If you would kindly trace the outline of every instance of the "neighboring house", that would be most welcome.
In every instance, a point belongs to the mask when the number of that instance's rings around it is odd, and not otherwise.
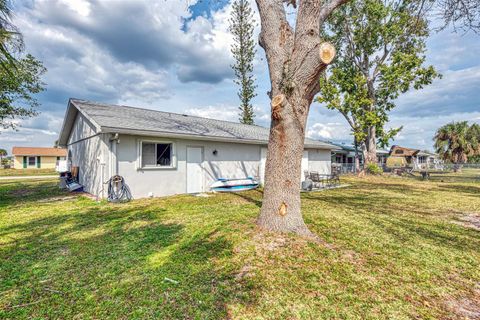
[[[411,167],[415,170],[438,169],[442,169],[442,164],[437,155],[426,151],[421,151],[417,149],[413,149],[399,146],[397,145],[393,145],[390,151],[390,157],[395,158],[405,158],[406,166]]]
[[[339,164],[345,165],[348,167],[352,167],[352,170],[355,162],[355,150],[354,146],[345,144],[333,144],[341,148],[340,150],[336,150],[332,151],[332,162]],[[380,166],[381,165],[385,164],[388,155],[390,151],[382,149],[377,149],[377,160]],[[360,165],[363,163],[363,156],[360,148],[358,148],[358,153]]]
[[[56,167],[58,160],[65,160],[67,153],[66,149],[56,148],[30,147],[12,147],[12,155],[14,158],[14,169],[28,169],[32,168],[47,169],[53,169]]]
[[[248,176],[256,177],[263,183],[269,129],[263,127],[197,117],[193,116],[124,106],[110,105],[74,99],[70,99],[59,138],[59,145],[68,149],[68,161],[71,165],[79,168],[78,178],[85,191],[100,197],[106,197],[107,193],[105,182],[115,174],[122,175],[135,198],[210,191],[209,186],[219,178],[244,178]],[[339,148],[321,141],[306,139],[302,162],[302,181],[304,171],[317,171],[322,174],[329,174],[331,169],[331,151]]]

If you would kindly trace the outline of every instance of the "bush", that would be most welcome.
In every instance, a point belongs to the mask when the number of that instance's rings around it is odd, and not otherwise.
[[[383,169],[375,163],[369,163],[366,168],[367,173],[370,174],[377,175],[381,175],[383,173]]]

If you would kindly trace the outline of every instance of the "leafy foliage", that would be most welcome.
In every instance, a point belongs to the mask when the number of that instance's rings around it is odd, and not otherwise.
[[[15,60],[14,53],[19,52],[23,49],[23,40],[21,35],[18,31],[16,27],[10,21],[11,12],[8,0],[0,0],[0,69],[3,69],[4,72],[9,72],[15,68]]]
[[[4,128],[15,128],[17,125],[14,119],[20,119],[33,116],[37,114],[36,109],[39,103],[33,95],[44,91],[45,84],[41,81],[41,77],[47,70],[40,61],[28,54],[26,57],[14,62],[15,68],[8,71],[0,68],[0,126]]]
[[[468,158],[478,156],[480,155],[480,126],[476,124],[469,126],[467,121],[463,121],[461,122],[452,122],[443,126],[437,130],[434,138],[436,151],[443,160],[455,163],[463,163],[467,162]]]
[[[374,163],[368,163],[366,167],[366,169],[367,173],[375,175],[381,175],[383,172],[383,170],[378,164]]]
[[[329,31],[324,36],[334,43],[338,51],[338,57],[327,75],[320,80],[320,95],[316,100],[326,104],[327,108],[337,110],[346,118],[352,130],[355,140],[366,147],[369,129],[373,128],[379,143],[383,148],[402,128],[386,130],[386,125],[389,119],[388,114],[395,106],[394,102],[401,94],[413,89],[421,89],[439,75],[432,66],[425,66],[425,40],[428,35],[428,22],[418,15],[418,8],[407,1],[353,0],[336,11],[329,21]]]
[[[256,87],[253,72],[253,62],[256,51],[255,48],[255,42],[253,36],[254,26],[253,13],[248,0],[235,0],[233,4],[233,9],[231,14],[229,31],[233,34],[234,40],[231,51],[235,59],[235,64],[231,66],[234,71],[236,78],[234,81],[240,88],[237,94],[240,99],[240,122],[246,124],[254,124],[254,113],[251,101],[256,95],[255,91]]]

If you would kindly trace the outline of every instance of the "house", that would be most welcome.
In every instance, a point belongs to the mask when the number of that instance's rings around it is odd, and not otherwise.
[[[441,162],[436,154],[425,151],[403,147],[397,145],[393,145],[390,151],[389,158],[391,158],[389,161],[389,166],[404,166],[413,168],[415,170],[440,169],[442,167]],[[398,161],[395,161],[395,159],[403,159],[402,162]]]
[[[65,160],[67,153],[67,149],[55,148],[33,147],[12,147],[12,156],[15,158],[13,163],[15,169],[28,169],[32,168],[45,169],[54,169],[56,166],[59,160]]]
[[[111,177],[117,174],[123,176],[132,193],[133,197],[137,198],[209,191],[209,186],[219,178],[244,178],[248,176],[256,177],[263,183],[269,129],[263,127],[173,113],[124,106],[104,104],[70,98],[58,142],[60,146],[68,148],[67,160],[71,165],[78,168],[78,181],[84,186],[84,190],[100,197],[106,197],[107,192],[105,183]],[[317,171],[323,174],[331,173],[331,151],[338,148],[326,142],[306,139],[302,162],[302,177],[304,171]]]
[[[339,165],[342,165],[342,172],[354,172],[355,156],[355,150],[354,146],[345,144],[338,144],[332,143],[336,146],[342,149],[332,151],[332,162]],[[388,150],[377,148],[377,160],[379,165],[382,166],[386,163],[386,159],[389,154]],[[363,156],[362,151],[359,147],[358,150],[359,163],[363,165]]]

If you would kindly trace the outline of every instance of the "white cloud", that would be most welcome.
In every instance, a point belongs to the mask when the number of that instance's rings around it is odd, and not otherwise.
[[[346,140],[350,138],[350,131],[346,127],[344,123],[336,122],[331,123],[315,123],[309,127],[308,127],[306,136],[313,139],[341,140]]]

